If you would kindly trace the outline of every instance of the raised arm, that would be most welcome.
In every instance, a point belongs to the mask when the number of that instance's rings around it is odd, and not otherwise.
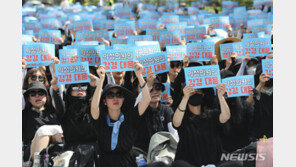
[[[265,84],[265,82],[269,80],[269,75],[267,75],[264,73],[262,73],[259,78],[260,82],[259,80],[259,83],[256,88],[257,91],[260,92],[262,88]],[[254,98],[253,96],[249,96],[247,99],[247,101],[251,103],[253,106],[255,103]]]
[[[223,95],[226,93],[226,88],[224,83],[221,83],[217,85],[218,97],[220,105],[221,115],[220,113],[219,119],[220,123],[225,123],[230,119],[230,115],[231,116],[229,107]]]
[[[60,87],[61,86],[57,85],[57,79],[59,79],[55,76],[54,75],[51,81],[51,85],[53,90],[53,95],[52,93],[53,97],[52,98],[55,105],[56,112],[57,116],[61,119],[63,116],[65,112],[65,106],[63,101],[62,98],[60,91],[59,92]]]
[[[135,67],[135,72],[136,76],[139,81],[139,82],[142,92],[143,99],[140,103],[139,101],[138,109],[139,113],[140,116],[144,114],[145,111],[150,103],[151,99],[147,84],[146,83],[142,75],[143,67],[138,61],[135,61],[134,65]]]
[[[104,66],[100,65],[98,69],[97,70],[97,74],[98,74],[100,79],[99,80],[97,87],[94,93],[93,98],[91,102],[91,114],[93,118],[93,119],[97,120],[99,117],[100,112],[99,110],[99,106],[102,90],[103,85],[105,77],[105,73]]]
[[[179,127],[181,125],[184,115],[188,101],[191,93],[193,93],[195,91],[193,87],[188,85],[184,87],[183,91],[184,95],[181,102],[175,112],[173,118],[173,124],[175,127]]]

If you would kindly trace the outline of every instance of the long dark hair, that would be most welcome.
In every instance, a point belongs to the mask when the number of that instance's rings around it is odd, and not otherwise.
[[[28,84],[29,80],[29,76],[30,77],[35,73],[39,71],[42,75],[44,78],[43,84],[44,84],[47,89],[49,88],[49,84],[45,73],[42,69],[37,68],[33,68],[29,70],[28,70],[26,75],[24,79],[23,86],[23,90],[24,90],[28,89],[29,83]]]
[[[30,98],[28,94],[24,97],[25,101],[26,105],[25,104],[25,109],[23,110],[27,110],[32,108],[32,104],[29,102],[29,98]],[[46,108],[48,108],[53,107],[51,101],[50,97],[47,93],[46,98],[46,102],[44,106]]]

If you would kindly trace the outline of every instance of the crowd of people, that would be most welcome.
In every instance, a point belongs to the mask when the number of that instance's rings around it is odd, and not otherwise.
[[[64,20],[64,26],[55,28],[61,31],[62,37],[55,47],[55,54],[52,58],[52,63],[47,66],[28,68],[26,58],[22,58],[23,83],[22,130],[23,154],[23,166],[54,166],[53,158],[59,156],[68,151],[73,151],[67,164],[70,167],[78,166],[83,167],[125,167],[148,166],[180,166],[184,167],[208,165],[221,166],[255,166],[256,160],[242,160],[222,161],[221,156],[225,153],[231,153],[256,151],[256,144],[262,138],[273,139],[273,79],[262,70],[262,60],[273,59],[273,53],[271,49],[265,56],[251,56],[247,53],[241,58],[235,53],[222,61],[219,49],[221,44],[241,42],[245,34],[252,34],[252,29],[242,22],[238,28],[228,25],[220,37],[220,31],[209,25],[203,39],[211,39],[219,37],[215,42],[215,55],[211,57],[210,61],[191,61],[188,54],[181,60],[169,60],[168,72],[158,74],[150,73],[144,78],[142,74],[144,66],[138,61],[134,61],[134,71],[105,72],[105,65],[89,66],[89,74],[90,82],[62,85],[58,84],[58,78],[55,74],[55,66],[61,63],[59,49],[75,44],[77,32],[71,28],[72,21]],[[196,89],[185,81],[185,68],[192,67],[207,66],[210,65],[219,65],[221,79],[238,76],[253,75],[255,82],[255,88],[249,92],[252,96],[229,97],[224,83],[218,83],[215,87]],[[36,8],[35,12],[23,13],[23,22],[35,21],[39,22],[43,19],[38,16],[38,10],[46,9],[45,5],[31,6],[25,3],[25,8]],[[129,20],[137,21],[141,18],[140,13],[146,10],[142,4],[123,2],[123,6],[130,7],[135,17],[131,16]],[[158,13],[174,13],[181,16],[191,15],[186,6],[178,6],[176,10],[167,5],[164,11],[160,12],[155,9]],[[61,12],[80,7],[82,11],[91,9],[84,8],[78,4],[67,4],[63,1],[63,8],[55,7]],[[165,90],[164,82],[170,84],[170,95],[163,103],[162,95]],[[31,42],[23,41],[23,45],[41,42],[35,32]],[[272,6],[262,6],[259,10],[263,13],[271,13]],[[98,44],[110,47],[114,45],[110,39],[106,39]],[[109,15],[106,11],[107,19],[119,21],[121,18],[113,14]],[[146,34],[146,30],[136,29],[133,34],[137,36]],[[160,52],[166,52],[167,48],[163,43],[159,41]],[[121,38],[113,30],[105,28],[106,31],[112,32],[112,38]],[[176,45],[186,45],[191,42],[184,38]],[[168,29],[164,23],[155,29]],[[72,56],[71,62],[77,62],[79,56]],[[272,33],[269,40],[273,43]],[[214,13],[207,13],[213,15],[219,15]],[[197,7],[201,11],[205,11]]]

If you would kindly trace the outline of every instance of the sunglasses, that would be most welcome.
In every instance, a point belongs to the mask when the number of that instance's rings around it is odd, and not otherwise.
[[[113,97],[119,98],[123,98],[123,93],[121,92],[110,92],[106,94],[106,98],[111,99],[115,98]]]
[[[74,85],[73,87],[72,85],[72,90],[78,90],[80,88],[83,90],[87,90],[87,86],[85,85]]]
[[[43,91],[31,91],[29,94],[30,97],[35,97],[38,93],[38,96],[43,96],[47,93]]]
[[[45,77],[41,76],[31,75],[30,77],[32,81],[36,81],[38,77],[38,79],[41,83],[42,82],[45,80]]]
[[[162,87],[158,84],[157,84],[151,89],[151,93],[153,90],[158,91],[162,91]]]
[[[179,63],[175,65],[176,64],[171,63],[170,66],[172,68],[176,68],[174,67],[178,68],[182,65]]]

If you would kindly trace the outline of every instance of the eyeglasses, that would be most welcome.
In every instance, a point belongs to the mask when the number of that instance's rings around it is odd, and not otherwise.
[[[170,66],[172,69],[176,67],[177,68],[179,68],[181,64],[179,63],[175,65],[176,64],[171,63]]]
[[[157,84],[155,84],[155,86],[151,89],[151,93],[153,90],[158,91],[162,91],[162,89],[161,85]]]
[[[38,96],[43,96],[47,93],[43,91],[31,91],[29,94],[29,96],[34,97],[38,94]]]
[[[83,90],[87,90],[87,86],[85,85],[74,85],[73,87],[72,85],[72,90],[78,90],[80,88]]]
[[[42,82],[45,80],[45,77],[41,76],[31,75],[30,77],[32,81],[36,81],[38,77],[38,79],[41,83]]]
[[[113,97],[119,98],[123,98],[123,96],[122,92],[110,92],[106,94],[106,98],[111,99],[115,98]]]

